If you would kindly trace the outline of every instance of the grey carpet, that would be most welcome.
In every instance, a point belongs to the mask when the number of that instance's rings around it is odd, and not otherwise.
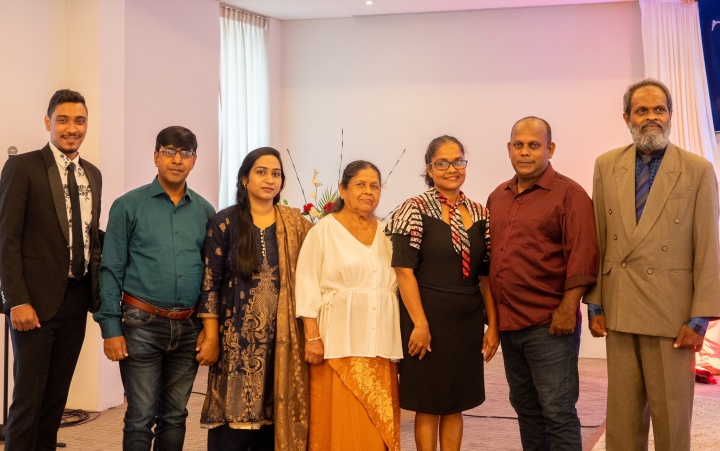
[[[486,368],[486,383],[487,401],[481,406],[466,413],[463,444],[463,450],[521,450],[519,436],[514,412],[508,401],[508,392],[502,362],[502,354],[498,355]],[[603,429],[597,429],[604,419],[606,388],[605,359],[580,359],[580,399],[577,406],[583,429],[584,448],[590,450]],[[61,429],[59,436],[61,441],[67,444],[67,451],[104,451],[121,449],[123,416],[125,411],[125,404],[100,414],[95,420],[79,426]],[[713,435],[707,443],[716,442],[715,433],[720,432],[714,415],[710,416],[707,412],[720,412],[720,399],[706,401],[701,398],[720,398],[720,386],[696,385],[696,413],[705,412],[701,419],[694,417],[693,436]],[[185,450],[200,451],[206,449],[206,431],[199,427],[199,415],[204,396],[193,393],[188,407],[189,413]],[[413,413],[403,411],[402,424],[402,447],[404,451],[415,450],[413,435]],[[194,390],[204,394],[208,370],[202,369],[198,375]],[[705,448],[695,447],[694,441],[693,450],[714,449],[718,447]],[[4,449],[0,443],[0,450]]]

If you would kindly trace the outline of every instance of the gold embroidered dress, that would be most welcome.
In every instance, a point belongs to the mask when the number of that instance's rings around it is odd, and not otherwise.
[[[236,429],[258,429],[262,426],[275,423],[276,449],[303,450],[307,446],[308,406],[307,370],[301,352],[300,344],[302,340],[295,319],[295,303],[292,294],[295,266],[300,245],[311,224],[299,215],[299,211],[285,207],[276,207],[276,223],[263,230],[253,227],[257,247],[262,251],[259,271],[249,280],[237,276],[233,270],[237,240],[237,206],[232,206],[218,213],[209,225],[204,247],[205,271],[198,317],[218,317],[220,337],[220,355],[218,360],[209,370],[207,395],[201,415],[202,427],[212,428],[226,424]]]

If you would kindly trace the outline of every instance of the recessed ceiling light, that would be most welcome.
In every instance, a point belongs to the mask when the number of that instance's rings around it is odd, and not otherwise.
[[[373,1],[371,0],[366,0],[365,3],[367,5],[372,5],[373,3]]]

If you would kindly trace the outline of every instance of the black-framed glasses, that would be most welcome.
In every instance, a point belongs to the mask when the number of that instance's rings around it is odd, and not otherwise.
[[[176,154],[180,154],[181,158],[185,159],[190,158],[196,155],[196,151],[186,150],[180,150],[168,148],[161,147],[158,151],[163,155],[170,158],[174,158]]]
[[[450,167],[451,163],[455,169],[461,169],[466,168],[468,161],[463,159],[459,159],[454,161],[450,162],[444,160],[440,160],[430,163],[430,165],[434,165],[435,168],[440,171],[445,171]]]

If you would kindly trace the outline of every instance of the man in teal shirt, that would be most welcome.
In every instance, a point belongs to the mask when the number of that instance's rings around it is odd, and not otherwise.
[[[196,161],[197,140],[194,134],[184,127],[174,126],[162,130],[157,136],[154,158],[158,173],[153,182],[129,192],[116,200],[110,210],[100,270],[101,307],[93,316],[101,328],[105,354],[110,360],[119,362],[128,405],[124,422],[123,450],[149,451],[154,437],[156,449],[181,451],[184,443],[187,404],[198,367],[198,362],[204,363],[201,346],[205,338],[201,332],[202,326],[196,315],[203,271],[201,252],[208,220],[215,214],[213,207],[203,198],[187,187],[186,180]]]

